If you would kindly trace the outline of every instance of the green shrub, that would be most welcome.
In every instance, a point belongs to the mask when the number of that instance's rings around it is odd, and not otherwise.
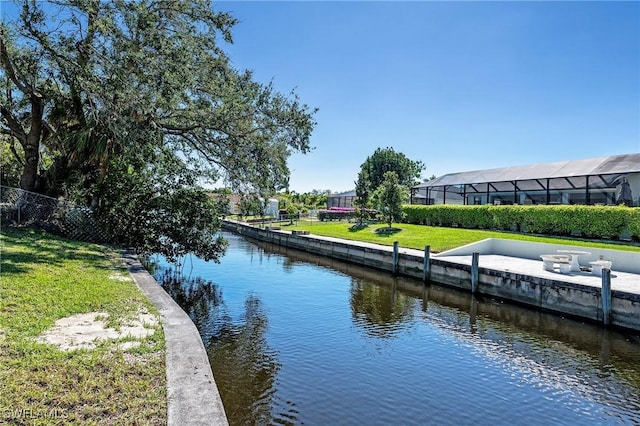
[[[340,211],[322,210],[318,210],[318,218],[320,221],[333,220],[347,220],[358,217],[357,216],[355,211]]]
[[[474,207],[487,209],[492,222],[489,227],[502,230],[521,230],[525,220],[526,214],[523,206],[514,205],[501,205],[497,206],[491,205],[484,205],[482,206],[474,206]]]
[[[587,238],[614,239],[622,236],[640,241],[640,209],[616,206],[554,205],[521,206],[517,205],[475,205],[471,206],[455,205],[405,205],[403,207],[407,223],[426,225],[451,227],[456,226],[469,229],[480,228],[506,230],[514,230],[531,233],[562,236],[569,235],[579,235]]]
[[[632,209],[627,209],[626,220],[626,226],[625,231],[629,237],[637,241],[640,241],[640,208],[634,208]]]

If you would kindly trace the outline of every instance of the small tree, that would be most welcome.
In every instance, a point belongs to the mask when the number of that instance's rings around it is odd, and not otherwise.
[[[359,172],[357,181],[355,182],[356,188],[356,198],[353,202],[353,204],[356,208],[356,212],[358,219],[358,225],[362,227],[364,219],[368,217],[368,209],[371,205],[370,198],[370,193],[369,189],[370,185],[368,177],[368,171],[364,169]]]
[[[282,195],[279,201],[279,208],[281,212],[285,211],[287,216],[290,218],[290,224],[293,224],[293,216],[299,214],[301,210],[303,210],[305,206],[300,202],[298,202],[299,198],[294,192],[290,193],[282,194]]]
[[[262,205],[257,196],[243,195],[238,204],[238,207],[240,211],[240,217],[254,215],[259,216],[263,210]]]
[[[402,217],[403,213],[402,209],[402,205],[407,199],[407,189],[399,183],[397,174],[394,172],[386,172],[382,183],[374,193],[373,197],[375,205],[382,214],[390,229],[394,220],[399,221]]]
[[[286,208],[286,212],[290,220],[290,225],[293,225],[293,219],[298,215],[300,210],[299,210],[298,206],[292,203],[289,203]]]

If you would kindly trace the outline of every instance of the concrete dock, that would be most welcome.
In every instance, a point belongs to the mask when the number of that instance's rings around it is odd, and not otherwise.
[[[479,256],[479,267],[489,269],[526,275],[543,279],[563,282],[588,286],[600,289],[602,284],[602,278],[589,272],[572,272],[565,274],[543,270],[541,261],[510,256],[489,254]],[[628,292],[629,293],[640,295],[640,274],[615,271],[614,268],[611,273],[611,285],[612,291]],[[448,256],[438,256],[434,258],[444,261],[457,264],[471,266],[471,257],[463,255],[452,255]]]

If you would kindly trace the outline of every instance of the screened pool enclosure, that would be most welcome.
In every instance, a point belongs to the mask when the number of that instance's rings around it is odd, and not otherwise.
[[[348,208],[353,208],[353,201],[357,198],[356,191],[347,191],[349,192],[337,193],[329,195],[327,202],[327,208],[335,207]]]
[[[482,170],[448,174],[411,188],[411,204],[519,204],[523,205],[546,204],[592,204],[615,205],[623,203],[629,206],[638,206],[640,193],[640,153],[595,158]]]

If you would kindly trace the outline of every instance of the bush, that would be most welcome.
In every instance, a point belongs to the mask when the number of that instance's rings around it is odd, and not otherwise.
[[[326,210],[318,210],[318,218],[320,221],[331,220],[346,220],[351,219],[357,217],[355,209],[351,208],[345,208],[333,207]]]
[[[628,209],[629,211],[627,214],[627,230],[630,235],[628,236],[636,240],[636,241],[640,241],[640,208],[636,208],[634,209]]]
[[[355,208],[337,207],[333,207],[323,210],[318,210],[318,218],[320,221],[331,220],[349,220],[354,218],[358,218],[358,212]],[[372,218],[379,214],[378,210],[370,209],[362,209],[366,217]]]
[[[551,206],[545,205],[534,206],[504,205],[497,206],[491,205],[468,206],[456,205],[405,205],[403,207],[407,223],[438,226],[457,226],[465,228],[486,228],[504,230],[510,230],[542,234],[563,236],[568,235],[579,235],[587,238],[610,239],[624,237],[640,240],[640,209],[626,207],[574,205]]]

